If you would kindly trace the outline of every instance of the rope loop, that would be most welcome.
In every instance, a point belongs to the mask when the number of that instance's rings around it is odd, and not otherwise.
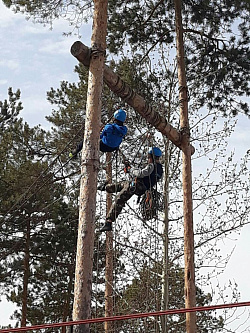
[[[163,211],[164,209],[164,204],[163,195],[154,188],[151,189],[146,191],[142,196],[140,202],[139,210],[141,215],[143,219],[147,221],[157,217],[157,212],[159,211]]]

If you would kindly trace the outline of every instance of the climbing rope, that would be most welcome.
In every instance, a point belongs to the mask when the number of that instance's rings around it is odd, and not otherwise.
[[[207,306],[200,306],[189,308],[174,309],[159,311],[150,312],[142,313],[135,313],[124,315],[120,315],[108,317],[103,317],[86,319],[74,321],[65,322],[57,323],[43,324],[31,326],[16,328],[12,328],[0,329],[0,333],[5,333],[18,332],[32,330],[37,330],[49,328],[62,327],[77,325],[89,324],[101,322],[116,321],[141,318],[162,316],[165,315],[177,315],[186,313],[190,313],[208,311],[213,311],[219,309],[225,309],[232,308],[245,307],[250,306],[250,302],[241,302],[239,303],[223,304]]]
[[[158,192],[156,188],[151,188],[153,189],[148,190],[143,194],[141,198],[139,207],[139,211],[142,217],[145,221],[148,221],[154,218],[157,218],[158,215],[157,212],[160,211],[162,212],[164,209],[164,204],[163,195],[159,192]]]

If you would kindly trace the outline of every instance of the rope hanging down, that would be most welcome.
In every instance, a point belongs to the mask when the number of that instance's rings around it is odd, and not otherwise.
[[[153,316],[153,317],[165,315],[170,315],[188,313],[206,311],[210,311],[218,309],[234,308],[239,307],[250,306],[250,301],[248,302],[234,303],[208,306],[204,306],[190,308],[186,308],[166,310],[153,312],[143,313],[138,313],[126,315],[122,315],[107,317],[94,318],[75,321],[64,322],[51,324],[44,324],[17,328],[13,328],[1,329],[0,332],[1,333],[20,332],[32,330],[37,330],[56,327],[61,327],[77,325],[96,323],[111,321],[116,321],[132,319],[143,318]]]
[[[157,217],[157,211],[163,211],[164,209],[164,204],[163,195],[159,192],[158,192],[156,188],[152,188],[152,189],[146,191],[142,196],[140,202],[139,210],[142,217],[145,221],[147,221]]]

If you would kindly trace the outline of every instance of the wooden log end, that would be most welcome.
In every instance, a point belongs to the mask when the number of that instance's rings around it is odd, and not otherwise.
[[[71,47],[71,54],[78,59],[81,63],[87,67],[89,67],[90,61],[90,52],[91,54],[90,48],[85,45],[80,41],[76,41]]]
[[[195,149],[194,146],[190,145],[191,155],[191,156],[195,153]]]
[[[85,46],[81,41],[76,41],[76,43],[75,41],[71,47],[71,51],[70,49],[72,55],[76,57],[78,55],[82,52],[82,47]]]

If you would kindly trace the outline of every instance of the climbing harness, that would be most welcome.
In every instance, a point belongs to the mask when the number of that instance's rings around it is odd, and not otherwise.
[[[157,166],[158,165],[154,162],[154,175],[152,174],[155,178],[155,182],[154,183],[152,178],[151,180],[151,174],[149,178],[150,186],[150,187],[142,196],[138,197],[138,199],[137,203],[140,204],[139,209],[139,211],[143,219],[146,221],[150,220],[154,218],[157,218],[157,212],[159,211],[163,211],[164,209],[164,203],[163,196],[157,189],[157,184],[162,175],[158,174]],[[152,151],[153,159],[155,162],[155,153],[161,153],[160,149],[159,152],[152,146],[151,151]]]
[[[154,188],[149,190],[148,190],[142,195],[140,200],[139,211],[143,219],[147,221],[157,217],[157,212],[159,211],[163,211],[164,209],[164,204],[163,195]]]

